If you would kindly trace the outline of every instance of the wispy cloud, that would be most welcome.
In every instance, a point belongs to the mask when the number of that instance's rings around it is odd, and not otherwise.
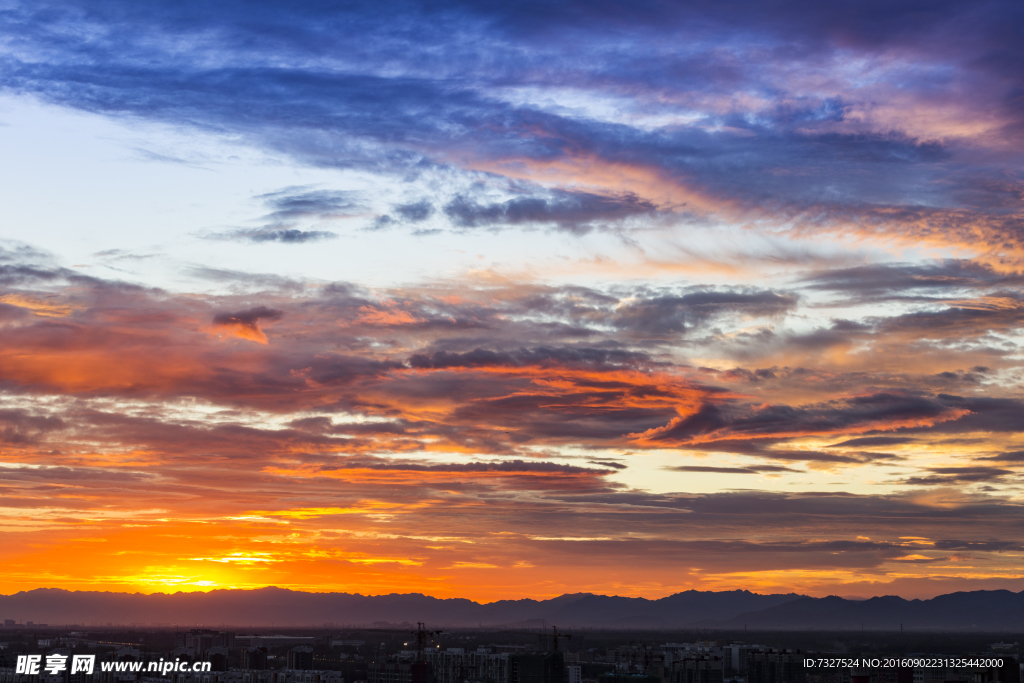
[[[257,196],[271,211],[260,219],[263,225],[256,228],[245,228],[209,234],[208,238],[255,242],[278,242],[288,244],[297,244],[335,238],[337,233],[325,230],[305,230],[295,227],[310,222],[323,224],[334,220],[351,217],[366,210],[354,192],[321,190],[304,187],[290,187],[278,191]]]

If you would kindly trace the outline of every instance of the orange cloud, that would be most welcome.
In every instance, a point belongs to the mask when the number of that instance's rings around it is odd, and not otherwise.
[[[282,294],[220,297],[83,288],[56,297],[72,307],[62,318],[10,314],[0,346],[0,533],[5,534],[3,592],[48,585],[116,590],[199,590],[270,585],[359,592],[417,591],[485,599],[590,591],[654,597],[685,588],[774,586],[791,580],[793,590],[824,591],[856,581],[889,581],[949,574],[965,581],[1006,572],[1010,562],[997,547],[976,550],[970,567],[934,546],[911,547],[900,535],[956,542],[984,527],[1013,543],[1019,534],[1016,509],[1006,494],[1019,450],[1019,401],[991,369],[948,372],[913,362],[911,326],[975,344],[1017,323],[1012,291],[946,295],[924,312],[901,309],[861,324],[794,336],[783,329],[787,315],[809,311],[800,296],[758,289],[604,290],[475,279],[401,291]],[[744,464],[713,464],[721,472],[757,468],[746,460],[807,459],[847,466],[862,483],[880,479],[866,446],[819,443],[840,434],[911,438],[910,445],[886,448],[905,475],[873,494],[830,496],[827,467],[783,468],[773,491],[714,489],[672,464],[697,452],[729,453]],[[737,339],[771,348],[771,357],[807,361],[763,368],[743,358]],[[225,344],[207,332],[262,334],[273,323],[273,344]],[[846,343],[855,338],[859,366],[806,350]],[[950,477],[975,476],[957,498],[939,492]],[[978,441],[966,450],[940,444],[960,433]],[[922,462],[938,452],[952,463]],[[969,473],[955,459],[971,458]]]
[[[62,303],[58,301],[42,299],[19,293],[0,295],[0,303],[6,304],[29,310],[41,317],[65,317],[73,313],[78,307],[71,304]]]

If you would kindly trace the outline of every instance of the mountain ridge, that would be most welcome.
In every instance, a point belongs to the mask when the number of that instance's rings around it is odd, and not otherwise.
[[[365,594],[330,592],[315,593],[270,586],[257,589],[216,589],[208,592],[138,593],[41,588],[0,596],[0,618],[51,624],[191,625],[249,627],[365,626],[376,623],[414,623],[420,620],[444,627],[496,627],[541,622],[565,627],[670,629],[687,628],[781,630],[821,629],[834,630],[1010,630],[1024,628],[1024,594],[1006,590],[957,592],[924,600],[882,595],[858,601],[834,596],[816,598],[798,594],[760,594],[742,590],[712,592],[689,590],[656,599],[576,593],[543,600],[524,598],[481,603],[465,598],[437,598],[420,593]]]

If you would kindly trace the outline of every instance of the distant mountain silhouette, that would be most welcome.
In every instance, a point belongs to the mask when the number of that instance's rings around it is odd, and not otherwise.
[[[905,600],[894,595],[854,601],[837,597],[814,598],[793,594],[760,595],[746,591],[705,592],[687,591],[656,600],[578,593],[547,600],[503,600],[483,605],[466,599],[439,599],[419,594],[365,595],[341,593],[310,593],[270,587],[253,590],[217,590],[206,593],[139,594],[38,589],[0,597],[0,618],[56,624],[136,624],[193,626],[274,627],[321,626],[326,623],[357,626],[424,622],[439,626],[540,626],[542,622],[567,627],[644,628],[803,629],[898,630],[901,623],[906,630],[1019,630],[1024,628],[1024,592],[984,591],[954,593],[929,600]]]
[[[802,597],[798,595],[759,595],[744,590],[718,593],[689,591],[657,600],[578,593],[545,600],[503,600],[483,605],[466,599],[439,599],[419,594],[395,594],[372,596],[342,593],[309,593],[271,587],[252,590],[215,590],[207,593],[143,594],[68,591],[60,589],[38,589],[0,597],[0,617],[54,624],[76,623],[165,624],[194,625],[312,626],[326,623],[360,625],[425,621],[448,626],[497,626],[539,621],[570,626],[678,626],[700,621],[727,619],[746,612],[772,607]]]
[[[995,631],[1020,630],[1024,627],[1024,591],[1016,593],[1006,590],[960,592],[938,596],[929,600],[906,600],[897,596],[876,597],[865,600],[849,600],[837,597],[817,598],[802,597],[773,607],[722,620],[718,625],[727,628],[744,627],[762,629],[861,629],[898,631],[901,627],[907,630],[962,630]]]

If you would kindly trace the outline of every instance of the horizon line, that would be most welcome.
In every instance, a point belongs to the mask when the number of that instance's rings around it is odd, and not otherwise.
[[[587,596],[645,600],[654,602],[686,593],[719,594],[743,592],[761,596],[781,596],[790,595],[800,598],[822,599],[835,598],[851,601],[864,601],[881,598],[893,597],[910,602],[932,600],[942,596],[966,593],[985,593],[1006,592],[1012,594],[1024,594],[1024,590],[1016,591],[1006,588],[963,590],[940,593],[924,598],[919,597],[909,598],[893,593],[878,595],[840,595],[835,593],[819,596],[793,592],[785,593],[761,593],[751,589],[707,590],[688,589],[667,594],[657,598],[588,592],[566,593],[544,598],[534,597],[504,598],[487,601],[463,597],[439,597],[420,592],[361,593],[336,590],[320,590],[289,588],[276,585],[267,585],[258,587],[203,587],[192,590],[179,590],[172,592],[156,591],[148,592],[61,588],[54,586],[41,586],[12,593],[0,593],[0,598],[11,597],[36,591],[51,590],[78,593],[87,593],[152,596],[157,595],[171,596],[200,594],[205,595],[216,592],[249,592],[273,589],[313,595],[343,595],[369,598],[399,596],[418,596],[440,601],[462,600],[481,605],[485,605],[508,601],[531,600],[535,602],[544,602],[568,596]]]

